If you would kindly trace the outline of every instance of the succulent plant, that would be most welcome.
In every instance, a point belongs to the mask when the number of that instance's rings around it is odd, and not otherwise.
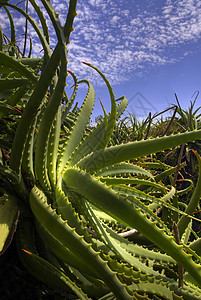
[[[51,286],[75,293],[81,300],[90,297],[102,299],[200,299],[201,292],[200,239],[189,246],[189,228],[200,198],[201,170],[201,159],[195,152],[199,165],[199,178],[188,206],[183,211],[176,200],[181,193],[186,193],[190,190],[177,191],[171,184],[164,186],[162,179],[173,174],[175,170],[168,168],[156,176],[146,168],[142,168],[130,160],[139,158],[201,138],[201,130],[196,130],[172,136],[137,141],[108,147],[108,143],[114,130],[116,120],[120,117],[127,105],[127,98],[115,99],[112,88],[102,72],[88,62],[84,64],[98,72],[105,82],[110,96],[111,110],[93,130],[88,130],[87,126],[93,109],[95,94],[93,87],[87,80],[78,81],[75,75],[70,72],[74,82],[74,90],[69,100],[65,90],[67,79],[67,47],[76,11],[76,0],[70,0],[68,14],[63,28],[49,0],[41,0],[51,20],[59,41],[51,54],[46,21],[39,7],[31,0],[42,26],[42,31],[28,14],[19,7],[6,3],[6,7],[13,7],[25,16],[35,29],[43,45],[44,57],[40,59],[28,58],[21,58],[15,47],[11,53],[1,42],[0,61],[2,65],[0,83],[2,120],[8,115],[13,118],[16,129],[13,141],[8,143],[6,133],[0,141],[3,150],[7,142],[8,159],[2,158],[0,167],[1,177],[7,183],[1,186],[0,212],[1,252],[6,249],[16,229],[18,253],[24,265],[32,275]],[[71,118],[72,114],[71,110],[80,84],[86,84],[88,88],[87,95],[75,118]],[[162,220],[155,212],[161,205],[174,214],[170,223]],[[139,234],[151,242],[153,250],[139,244]],[[184,276],[177,272],[177,266],[185,270]],[[128,231],[132,233],[132,242],[127,239]],[[15,117],[15,113],[20,113],[20,117]],[[66,131],[66,124],[71,124]],[[181,284],[182,279],[186,284]]]

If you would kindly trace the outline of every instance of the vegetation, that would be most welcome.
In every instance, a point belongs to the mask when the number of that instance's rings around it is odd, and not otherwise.
[[[201,242],[198,231],[193,230],[192,224],[200,224],[199,213],[199,202],[201,194],[201,156],[193,149],[193,154],[197,161],[199,174],[196,185],[188,178],[182,178],[177,186],[175,176],[185,166],[179,160],[177,165],[171,166],[157,159],[155,154],[168,149],[201,140],[201,128],[191,128],[175,135],[148,138],[151,131],[150,117],[140,126],[134,121],[131,126],[119,120],[127,105],[127,98],[115,99],[111,86],[101,71],[89,63],[83,63],[100,74],[107,86],[111,102],[111,110],[92,130],[88,127],[95,97],[93,86],[86,79],[79,81],[73,73],[69,72],[74,81],[74,91],[69,99],[65,90],[67,78],[67,47],[76,12],[76,0],[70,0],[69,9],[64,26],[60,24],[58,16],[48,0],[41,1],[54,27],[59,42],[51,53],[47,24],[40,8],[34,1],[30,0],[38,16],[41,26],[37,25],[26,12],[17,6],[5,2],[1,4],[7,13],[11,27],[11,39],[6,39],[0,31],[0,58],[1,136],[0,143],[1,151],[0,172],[1,176],[0,197],[0,237],[1,265],[9,250],[12,254],[12,260],[4,269],[12,268],[11,262],[17,253],[25,269],[22,270],[18,260],[15,267],[17,279],[22,278],[27,270],[33,277],[29,277],[28,290],[31,282],[37,287],[36,299],[52,295],[51,289],[45,295],[41,282],[54,289],[61,299],[199,299],[201,295]],[[44,52],[44,58],[31,58],[31,48],[28,57],[24,58],[15,44],[15,29],[9,7],[16,9],[31,23],[41,42]],[[80,110],[76,106],[72,109],[80,84],[87,84],[88,91]],[[14,296],[7,285],[2,293],[4,298]],[[130,132],[129,139],[122,137],[123,129]],[[18,294],[23,299],[25,292],[18,287]],[[132,130],[138,130],[133,138]],[[13,238],[16,243],[9,246]],[[180,109],[180,115],[186,114]],[[193,115],[191,109],[190,120]]]

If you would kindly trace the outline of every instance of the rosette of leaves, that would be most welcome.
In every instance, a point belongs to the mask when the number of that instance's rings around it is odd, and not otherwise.
[[[10,4],[6,5],[16,9],[28,19],[36,30],[44,49],[44,58],[40,76],[17,59],[2,51],[0,53],[2,63],[5,68],[9,66],[7,80],[12,81],[16,78],[8,78],[13,72],[18,74],[18,78],[30,83],[28,99],[18,123],[12,144],[9,162],[2,161],[0,171],[9,183],[9,188],[5,188],[1,208],[12,198],[16,203],[17,209],[20,213],[20,220],[17,229],[17,243],[19,255],[24,265],[33,276],[50,285],[75,294],[81,299],[95,298],[104,299],[181,299],[199,299],[201,294],[201,279],[200,254],[196,252],[199,247],[200,239],[196,240],[192,250],[188,244],[189,233],[185,231],[194,217],[192,213],[196,210],[200,196],[200,176],[190,202],[185,211],[180,210],[177,205],[173,206],[171,201],[178,193],[173,187],[162,184],[162,176],[169,176],[174,173],[173,169],[157,178],[149,171],[129,161],[191,141],[201,138],[201,130],[187,132],[179,135],[139,141],[107,147],[109,141],[113,132],[116,120],[120,117],[127,105],[127,98],[115,99],[112,88],[103,74],[91,64],[84,63],[99,73],[107,86],[111,103],[111,112],[107,115],[104,110],[104,118],[92,131],[87,128],[93,108],[95,96],[93,86],[86,80],[78,81],[75,75],[70,72],[75,84],[72,96],[68,99],[65,90],[67,78],[67,48],[74,18],[76,14],[76,0],[71,0],[65,24],[61,26],[58,16],[49,1],[41,0],[57,33],[58,43],[51,54],[46,21],[39,7],[31,0],[32,5],[37,13],[42,26],[42,31],[24,10]],[[154,212],[159,206],[165,206],[179,217],[178,226],[174,221],[174,227],[179,230],[184,240],[180,241],[176,230],[172,231],[168,223],[161,220]],[[121,232],[134,229],[151,242],[155,250],[139,246],[134,236],[133,241],[128,241]],[[77,111],[76,116],[72,118],[71,108],[76,97],[79,84],[87,84],[88,91],[81,108]],[[184,268],[186,286],[178,287],[178,279],[177,266]],[[10,96],[15,95],[17,86],[7,86]],[[13,232],[8,225],[8,219],[1,221],[6,224],[9,232]],[[153,196],[153,192],[159,192],[160,197]],[[14,105],[20,105],[21,96]],[[11,202],[9,212],[14,210]],[[7,104],[9,98],[5,98],[5,104]],[[196,154],[200,166],[200,157]],[[32,83],[29,77],[32,72]]]

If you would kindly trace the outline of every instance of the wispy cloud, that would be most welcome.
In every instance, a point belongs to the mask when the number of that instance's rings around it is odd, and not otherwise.
[[[128,80],[136,74],[140,74],[142,69],[146,70],[155,65],[163,65],[168,63],[172,63],[180,59],[188,53],[185,49],[185,45],[191,42],[196,42],[201,36],[201,5],[200,1],[167,1],[162,4],[158,4],[153,0],[153,5],[147,8],[148,1],[144,1],[140,6],[135,5],[135,0],[114,2],[108,1],[98,1],[96,6],[95,1],[88,1],[88,3],[78,5],[80,15],[75,22],[76,32],[76,42],[82,44],[84,49],[78,53],[78,60],[70,61],[70,66],[79,65],[79,57],[87,57],[89,62],[94,63],[98,62],[98,66],[103,66],[103,71],[113,84]],[[70,47],[70,52],[73,57],[74,49],[74,42]],[[90,74],[91,79],[94,79],[94,75]]]
[[[75,31],[71,35],[71,43],[69,46],[69,68],[81,77],[86,77],[94,83],[99,84],[99,77],[94,74],[90,69],[82,65],[80,61],[86,61],[96,65],[103,71],[112,84],[116,84],[126,81],[135,76],[138,76],[153,66],[173,63],[183,57],[188,55],[194,51],[199,50],[195,47],[190,51],[185,47],[192,43],[196,43],[201,37],[201,2],[198,0],[183,0],[149,1],[147,0],[137,3],[133,0],[121,0],[117,1],[101,0],[93,0],[79,1],[77,9],[79,13],[74,22]],[[64,23],[68,6],[61,0],[53,0],[53,5],[60,14],[61,21]],[[34,45],[34,55],[38,55],[41,48],[33,31],[29,25],[29,32],[33,39]],[[56,42],[55,35],[52,35],[53,29],[49,27],[51,34],[51,42],[53,46]],[[0,17],[1,24],[4,24],[5,13],[1,12]],[[16,20],[19,27],[23,26],[23,22],[21,18]],[[30,8],[32,14],[34,10]]]

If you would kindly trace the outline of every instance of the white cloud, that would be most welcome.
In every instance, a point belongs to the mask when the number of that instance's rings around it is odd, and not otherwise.
[[[115,17],[114,15],[110,21],[112,24],[116,24],[121,18],[119,16],[115,15]]]
[[[103,1],[101,0],[89,0],[89,4],[93,6],[98,6],[102,5]]]
[[[3,9],[1,9],[0,12],[0,24],[3,30],[7,28],[8,28],[9,24],[9,21],[6,13],[3,12]]]
[[[103,0],[92,0],[78,1],[77,10],[79,14],[75,19],[74,23],[75,31],[71,35],[72,42],[69,46],[69,67],[79,76],[87,77],[99,85],[99,76],[95,75],[94,71],[81,64],[82,60],[95,64],[100,67],[103,72],[113,84],[128,80],[135,74],[140,73],[144,70],[147,70],[155,65],[162,65],[168,63],[172,63],[192,53],[196,48],[190,51],[184,47],[189,43],[197,42],[201,37],[201,2],[198,0],[169,0],[158,2],[145,0],[136,4],[136,0],[121,0],[117,1]],[[61,0],[53,0],[53,5],[60,14],[60,19],[64,25],[68,5]],[[29,25],[29,32],[32,37],[34,44],[34,54],[38,56],[41,48],[33,29]],[[54,46],[56,42],[56,36],[52,34],[54,30],[46,13],[44,12],[51,35],[51,46]],[[17,24],[19,29],[18,34],[24,25],[24,18],[18,15]],[[6,29],[5,22],[5,13],[0,12],[0,19],[3,29]],[[30,5],[30,13],[36,18],[33,9]]]

